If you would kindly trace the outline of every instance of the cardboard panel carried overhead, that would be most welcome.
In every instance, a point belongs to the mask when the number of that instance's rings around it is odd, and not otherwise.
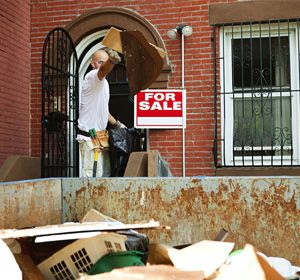
[[[151,85],[160,74],[163,67],[163,60],[156,48],[150,45],[146,40],[142,33],[138,31],[126,31],[121,33],[121,37],[126,67],[127,74],[129,85],[130,93],[132,96],[136,94],[142,90],[150,87]]]
[[[112,27],[107,33],[101,43],[103,45],[113,49],[124,55],[130,94],[132,96],[136,94],[141,90],[149,88],[159,75],[161,73],[163,66],[163,59],[167,53],[160,48],[148,42],[141,32],[137,31],[122,31]]]
[[[120,33],[121,35],[122,30],[117,29],[113,27],[111,27],[105,36],[101,43],[101,44],[114,50],[120,53],[123,53],[121,38]]]

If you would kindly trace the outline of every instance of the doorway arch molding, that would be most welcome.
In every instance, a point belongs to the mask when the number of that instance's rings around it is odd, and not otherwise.
[[[165,50],[164,43],[160,35],[153,25],[143,17],[137,13],[129,9],[120,7],[107,7],[103,8],[99,8],[88,11],[71,21],[65,28],[68,32],[73,40],[75,47],[84,37],[101,30],[106,29],[112,26],[122,30],[137,30],[141,32],[149,42]],[[168,84],[168,77],[171,71],[171,67],[167,62],[167,58],[165,58],[163,68],[160,74],[156,80],[151,86],[153,88],[167,88]]]

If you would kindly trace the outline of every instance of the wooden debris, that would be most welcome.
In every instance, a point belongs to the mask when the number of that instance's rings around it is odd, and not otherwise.
[[[131,229],[143,229],[160,228],[160,223],[156,221],[149,221],[148,223],[134,224],[123,224],[119,222],[99,222],[77,223],[68,223],[56,225],[51,225],[38,227],[27,229],[4,229],[0,230],[0,238],[4,239],[9,238],[13,238],[28,237],[48,235],[69,233],[84,232],[107,231],[113,231]]]

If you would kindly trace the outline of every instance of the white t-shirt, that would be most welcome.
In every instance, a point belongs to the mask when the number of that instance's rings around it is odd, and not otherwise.
[[[88,132],[89,130],[94,128],[97,131],[101,130],[105,130],[108,122],[109,108],[109,87],[108,83],[106,79],[99,80],[97,73],[98,73],[98,69],[94,69],[89,72],[84,79],[81,91],[81,99],[79,111],[78,127],[82,130]],[[77,140],[87,140],[90,138],[78,134]]]

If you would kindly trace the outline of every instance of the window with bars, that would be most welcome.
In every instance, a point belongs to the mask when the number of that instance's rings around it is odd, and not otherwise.
[[[276,22],[241,24],[219,26],[219,45],[215,47],[215,65],[216,77],[220,77],[215,93],[216,97],[216,117],[221,112],[221,119],[216,120],[215,157],[217,166],[286,166],[299,165],[299,104],[299,34],[300,26],[298,21],[276,21]]]

